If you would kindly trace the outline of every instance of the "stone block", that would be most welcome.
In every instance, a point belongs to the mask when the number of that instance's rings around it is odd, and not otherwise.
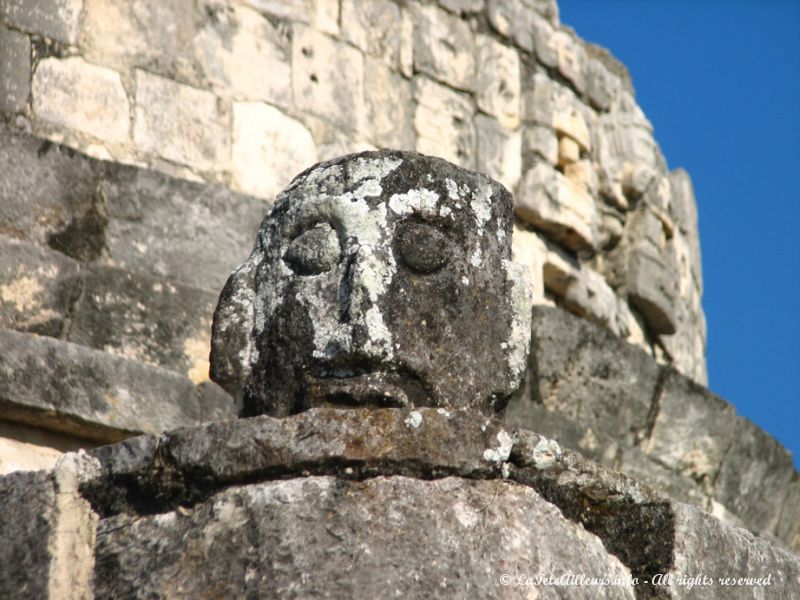
[[[346,154],[375,150],[375,146],[362,139],[361,135],[340,129],[329,121],[310,115],[303,115],[303,122],[310,131],[318,149],[320,161],[332,160]]]
[[[708,508],[709,498],[696,481],[673,470],[658,462],[656,457],[649,456],[638,448],[621,448],[615,468],[626,475],[664,494],[674,501],[695,505],[704,509]]]
[[[584,186],[575,183],[553,168],[540,162],[525,172],[522,177],[515,199],[515,214],[524,222],[528,223],[541,230],[558,243],[574,251],[593,249],[597,243],[597,226],[598,216],[594,201]]]
[[[101,188],[107,205],[109,224],[105,236],[110,262],[121,268],[172,279],[215,292],[221,289],[230,273],[252,249],[256,231],[269,205],[266,201],[235,193],[222,186],[189,182],[155,172],[129,167],[116,166],[104,179]]]
[[[191,596],[258,594],[272,589],[277,597],[298,586],[297,573],[303,573],[302,593],[359,599],[383,596],[388,585],[398,596],[419,598],[440,596],[443,589],[451,597],[494,597],[508,593],[494,573],[541,572],[558,565],[558,570],[624,579],[630,574],[616,558],[609,555],[598,539],[562,516],[558,510],[529,488],[492,481],[472,481],[455,478],[426,481],[405,477],[378,477],[362,481],[344,481],[330,475],[260,483],[221,491],[184,514],[176,510],[135,519],[122,515],[105,519],[98,527],[94,594],[98,597],[123,597],[138,594],[156,594],[165,589],[181,589]],[[632,585],[610,587],[576,587],[571,598],[635,598]],[[345,566],[330,560],[332,556],[349,557]],[[252,548],[247,561],[240,559],[244,548]],[[492,500],[500,494],[502,502]]]
[[[0,235],[0,328],[11,329],[58,337],[65,328],[65,321],[81,289],[78,263],[67,257],[39,246]]]
[[[787,487],[787,491],[775,533],[777,538],[790,550],[796,554],[800,554],[800,477],[795,473]]]
[[[388,68],[380,60],[367,56],[366,61],[366,69],[369,74],[364,83],[365,98],[369,136],[377,147],[410,150],[414,150],[415,140],[413,123],[414,113],[414,106],[412,84],[395,71]]]
[[[603,112],[609,111],[621,85],[619,79],[612,74],[601,60],[592,57],[592,53],[600,52],[592,45],[587,43],[587,59],[584,65],[585,91],[591,105],[596,109]]]
[[[567,107],[567,110],[557,110],[553,117],[553,126],[562,137],[567,136],[576,142],[584,152],[591,152],[591,137],[588,125],[580,110]]]
[[[33,75],[32,88],[33,114],[38,117],[57,126],[87,134],[108,143],[121,144],[128,142],[130,130],[130,105],[119,74],[111,69],[91,64],[79,57],[63,58],[45,58],[39,62]]]
[[[425,77],[414,77],[414,96],[417,104],[414,119],[414,126],[417,137],[416,150],[421,153],[438,156],[466,168],[474,168],[476,151],[475,134],[473,123],[474,108],[468,97],[452,90]]]
[[[742,529],[725,524],[697,507],[674,503],[672,507],[674,517],[673,550],[673,563],[669,571],[671,578],[662,589],[676,598],[688,598],[700,600],[714,600],[721,598],[736,600],[765,600],[773,598],[794,598],[800,588],[800,561],[798,557]],[[691,579],[696,582],[694,587],[688,588]]]
[[[0,330],[0,418],[104,442],[118,441],[132,434],[144,432],[157,432],[202,422],[202,411],[193,382],[177,374],[74,344],[37,335]]]
[[[557,58],[557,68],[561,75],[567,80],[572,82],[578,92],[582,94],[585,90],[586,84],[584,75],[585,73],[585,64],[587,60],[586,54],[582,43],[571,30],[561,29],[555,32],[553,36],[553,41],[555,45]]]
[[[555,130],[548,126],[533,124],[526,124],[522,130],[522,141],[523,163],[528,169],[537,162],[542,160],[551,165],[556,166],[558,159],[558,154],[559,142]]]
[[[291,41],[280,29],[266,18],[250,8],[232,5],[223,17],[207,19],[194,42],[196,53],[206,77],[215,85],[228,88],[237,99],[266,101],[282,107],[290,107],[293,103],[292,92]]]
[[[521,136],[520,132],[511,132],[495,119],[479,114],[474,119],[477,143],[476,166],[477,170],[488,175],[501,183],[510,190],[514,190],[519,181],[522,167]]]
[[[186,165],[204,171],[217,171],[226,169],[230,158],[230,144],[227,112],[212,92],[185,85],[154,75],[142,70],[136,70],[136,100],[134,134],[134,140],[138,150],[159,156],[167,160]]]
[[[558,139],[558,165],[562,167],[577,162],[580,158],[580,146],[573,138],[565,136]]]
[[[144,68],[153,73],[195,85],[203,85],[204,72],[202,48],[205,38],[199,35],[200,29],[213,21],[223,28],[229,13],[222,8],[220,3],[187,3],[182,0],[161,0],[157,2],[109,2],[105,0],[83,0],[79,44],[82,55],[92,62],[113,68],[123,73],[130,73],[133,68]]]
[[[743,521],[749,528],[757,533],[771,534],[775,532],[789,487],[790,481],[797,476],[790,453],[760,428],[745,418],[739,417],[734,430],[730,447],[722,460],[713,490],[714,498]]]
[[[402,27],[398,27],[402,20],[401,9],[397,4],[388,0],[342,0],[341,10],[342,38],[354,45],[366,54],[381,59],[387,65],[397,70],[400,66],[400,58],[403,35]],[[370,74],[365,80],[365,85],[372,76],[372,69],[368,67],[366,72]]]
[[[318,151],[311,134],[302,123],[288,116],[275,107],[259,102],[236,102],[233,107],[232,171],[234,186],[241,191],[272,201],[275,195],[288,185],[293,177],[318,161]]]
[[[474,91],[476,85],[475,38],[468,24],[459,18],[433,5],[428,6],[417,6],[414,13],[415,22],[414,33],[414,66],[416,70],[452,87],[464,91]]]
[[[671,192],[670,213],[679,230],[684,234],[689,246],[688,257],[690,262],[692,276],[699,291],[702,295],[703,289],[703,279],[701,253],[699,237],[697,207],[693,187],[688,173],[682,169],[675,169],[668,174]]]
[[[511,40],[521,48],[529,52],[533,52],[535,47],[535,22],[539,19],[535,12],[526,0],[487,0],[487,16],[493,29],[503,36]]]
[[[648,416],[659,375],[659,366],[639,349],[628,344],[606,329],[554,307],[534,306],[533,311],[531,348],[528,377],[530,396],[519,401],[543,405],[547,410],[560,414],[583,428],[607,435],[622,445],[632,446],[648,426]]]
[[[545,289],[543,277],[543,262],[546,251],[545,244],[535,232],[524,229],[515,224],[513,229],[512,242],[512,261],[527,268],[532,287],[533,304],[545,303]]]
[[[322,118],[347,131],[365,131],[364,90],[364,56],[360,51],[312,29],[300,26],[294,29],[292,45],[293,89],[296,109]]]
[[[0,513],[0,529],[3,539],[0,549],[0,594],[3,598],[38,599],[49,597],[49,574],[52,558],[50,547],[57,521],[56,490],[53,473],[48,471],[31,471],[11,474],[0,478],[0,499],[4,508]]]
[[[464,15],[482,12],[484,8],[485,0],[439,0],[440,6],[453,13],[459,15]]]
[[[86,270],[82,295],[74,310],[68,336],[69,341],[144,363],[178,372],[198,383],[208,379],[210,344],[211,319],[217,299],[217,293],[187,286],[167,280],[125,271],[112,267],[96,265]]]
[[[94,446],[92,442],[76,437],[63,435],[16,423],[0,421],[0,475],[21,471],[34,471],[54,468],[59,459],[65,452],[76,451],[82,448]]]
[[[0,23],[0,110],[13,113],[22,111],[27,107],[30,90],[31,66],[31,46],[29,38],[24,34],[4,27]]]
[[[723,459],[735,436],[737,427],[735,413],[732,406],[714,394],[673,370],[669,369],[665,373],[656,400],[657,411],[649,437],[642,444],[643,450],[654,459],[672,470],[698,482],[704,491],[709,495]]]
[[[80,23],[80,16],[83,5],[83,0],[6,0],[0,8],[0,18],[15,27],[24,31],[41,35],[65,44],[75,44],[78,35]]]
[[[564,307],[576,314],[608,328],[617,335],[623,338],[627,337],[629,332],[625,321],[620,314],[620,301],[615,292],[601,275],[586,266],[582,267],[576,276],[568,278],[564,291],[562,299]]]
[[[476,91],[476,99],[478,108],[488,114],[495,117],[504,128],[513,130],[519,126],[521,115],[521,100],[520,61],[518,53],[515,49],[497,42],[494,38],[486,35],[478,35],[476,39],[477,43],[477,63],[480,67],[477,74]]]

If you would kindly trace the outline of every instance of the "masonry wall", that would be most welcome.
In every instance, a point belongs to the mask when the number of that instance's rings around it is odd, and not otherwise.
[[[150,168],[190,180],[212,182],[269,201],[293,176],[312,163],[349,152],[379,147],[416,149],[489,174],[513,190],[516,200],[515,258],[531,268],[537,304],[555,304],[603,326],[700,383],[705,383],[705,322],[701,305],[702,277],[695,202],[689,177],[681,170],[669,171],[652,135],[652,127],[637,105],[626,69],[604,50],[586,43],[559,22],[556,4],[548,0],[443,0],[439,2],[375,0],[242,0],[165,1],[45,0],[32,5],[21,0],[6,0],[0,7],[0,112],[15,127],[105,160]]]

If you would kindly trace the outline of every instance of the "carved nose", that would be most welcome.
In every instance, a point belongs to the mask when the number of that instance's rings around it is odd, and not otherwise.
[[[339,293],[340,314],[339,319],[341,323],[352,323],[357,322],[363,317],[363,312],[368,308],[369,300],[368,293],[364,285],[365,271],[369,268],[365,260],[368,250],[354,243],[348,253],[346,267],[340,284]]]

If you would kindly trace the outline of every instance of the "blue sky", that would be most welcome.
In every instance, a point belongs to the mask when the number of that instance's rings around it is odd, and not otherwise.
[[[754,421],[786,446],[800,466],[800,0],[559,0],[561,21],[574,28],[583,39],[605,46],[630,69],[638,101],[651,121],[670,168],[683,167],[691,174],[697,196],[705,287],[703,302],[708,323],[709,388],[734,404],[738,413]]]

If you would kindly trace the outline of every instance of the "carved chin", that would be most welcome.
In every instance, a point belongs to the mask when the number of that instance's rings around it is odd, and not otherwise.
[[[347,406],[398,407],[431,405],[432,399],[415,373],[401,373],[385,371],[374,371],[362,373],[335,373],[309,379],[306,389],[309,403],[311,407],[328,405]]]

